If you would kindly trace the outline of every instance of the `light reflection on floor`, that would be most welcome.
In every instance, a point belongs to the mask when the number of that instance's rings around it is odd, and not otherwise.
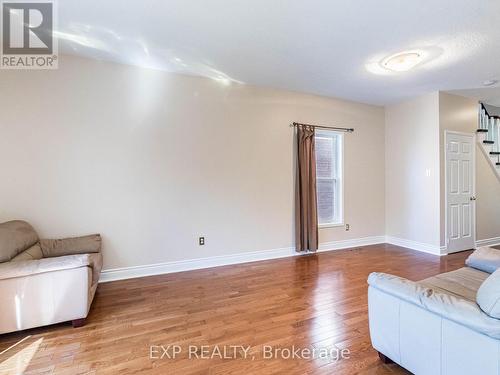
[[[23,374],[29,365],[31,361],[37,352],[43,340],[43,337],[36,340],[29,336],[28,336],[6,349],[0,353],[0,374]]]

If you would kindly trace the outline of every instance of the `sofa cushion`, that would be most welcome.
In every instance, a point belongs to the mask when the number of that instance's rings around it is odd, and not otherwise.
[[[492,273],[496,271],[500,266],[500,250],[492,247],[485,247],[478,247],[466,260],[466,265],[480,270],[485,272]]]
[[[39,239],[37,234],[31,225],[24,221],[17,220],[0,223],[0,263],[9,261],[17,255],[37,243]]]
[[[42,251],[39,243],[36,243],[36,244],[27,249],[11,259],[11,262],[17,261],[21,261],[32,260],[42,259],[43,257]]]
[[[500,319],[500,269],[498,269],[485,280],[479,289],[477,293],[477,303],[485,313],[494,318]]]
[[[452,294],[458,297],[467,299],[467,300],[475,302],[477,291],[490,274],[470,267],[463,267],[463,268],[453,271],[437,275],[420,281],[419,284],[423,285],[430,288]]]
[[[103,264],[103,260],[102,255],[101,253],[90,253],[84,255],[88,257],[89,266],[92,270],[92,285],[97,285],[99,279]]]
[[[101,248],[101,237],[98,233],[91,235],[60,239],[42,239],[40,242],[44,258],[45,257],[53,257],[76,254],[99,253]]]
[[[0,265],[0,280],[29,276],[37,274],[77,268],[84,267],[90,267],[93,271],[93,284],[99,276],[100,270],[102,266],[102,258],[98,257],[92,257],[91,254],[75,254],[77,255],[72,255],[50,258],[46,258],[35,260],[12,262],[5,262]],[[98,255],[101,256],[100,252]]]

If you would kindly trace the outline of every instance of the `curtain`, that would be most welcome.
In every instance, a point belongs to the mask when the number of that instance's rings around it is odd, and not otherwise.
[[[311,251],[316,251],[318,247],[318,232],[317,209],[316,178],[315,137],[315,132],[314,127],[301,125],[297,125],[297,153],[296,176],[295,209],[295,225],[296,247],[296,252]]]

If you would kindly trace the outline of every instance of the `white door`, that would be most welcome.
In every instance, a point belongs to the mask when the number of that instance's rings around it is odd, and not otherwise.
[[[475,153],[475,135],[471,135],[451,132],[446,132],[446,215],[447,237],[447,249],[448,253],[471,249],[475,248]]]

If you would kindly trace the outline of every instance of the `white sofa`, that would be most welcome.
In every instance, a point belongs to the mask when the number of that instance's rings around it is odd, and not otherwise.
[[[490,272],[500,267],[500,250],[482,249],[469,257],[466,267],[417,282],[382,273],[372,273],[368,278],[369,287],[368,294],[370,330],[372,345],[379,353],[381,360],[388,362],[393,361],[415,374],[436,375],[500,375],[500,269],[490,276]],[[489,307],[485,307],[487,298]]]
[[[83,325],[88,314],[96,289],[102,265],[101,238],[98,234],[80,237],[51,240],[40,240],[31,225],[23,221],[16,220],[0,224],[0,334],[68,321],[72,321],[74,327]]]

